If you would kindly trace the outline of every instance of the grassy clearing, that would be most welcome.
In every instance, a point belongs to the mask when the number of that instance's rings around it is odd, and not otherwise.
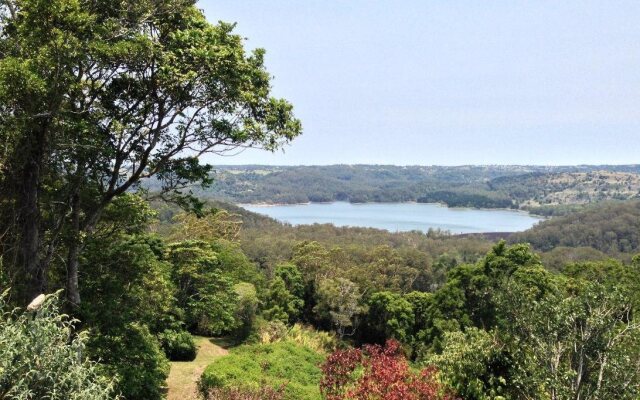
[[[226,349],[214,343],[213,340],[205,337],[194,337],[198,350],[195,360],[188,362],[171,362],[171,370],[167,380],[168,390],[168,400],[186,400],[197,399],[197,383],[204,369],[218,357],[228,354]]]

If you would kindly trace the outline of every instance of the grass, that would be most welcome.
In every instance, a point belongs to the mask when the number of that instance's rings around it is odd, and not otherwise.
[[[197,389],[197,383],[204,369],[216,359],[227,354],[227,350],[214,342],[214,339],[196,336],[194,339],[198,348],[198,352],[195,360],[188,362],[171,362],[171,368],[169,376],[167,380],[168,390],[168,395],[167,400],[189,400],[198,398]]]

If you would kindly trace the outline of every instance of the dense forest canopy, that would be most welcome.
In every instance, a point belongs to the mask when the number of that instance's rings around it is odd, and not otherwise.
[[[614,256],[622,254],[632,254],[640,252],[640,201],[631,201],[627,202],[603,203],[575,213],[543,221],[527,231],[513,234],[509,240],[513,242],[528,242],[536,249],[542,251],[549,251],[559,247],[582,248],[590,248]]]

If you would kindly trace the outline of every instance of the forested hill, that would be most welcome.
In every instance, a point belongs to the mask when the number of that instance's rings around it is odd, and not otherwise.
[[[569,215],[550,219],[540,223],[529,230],[511,235],[509,239],[512,243],[528,242],[537,250],[545,252],[560,248],[590,248],[616,257],[621,253],[633,254],[640,252],[640,201],[631,201],[629,202],[612,202],[590,207],[582,211],[569,214]]]
[[[376,165],[286,166],[270,166],[249,165],[245,166],[216,166],[213,186],[197,194],[206,197],[244,203],[294,203],[339,201],[362,202],[399,202],[403,201],[440,202],[452,206],[464,206],[494,208],[522,208],[548,212],[547,206],[582,204],[612,199],[632,199],[640,196],[640,165],[532,166],[400,166]]]

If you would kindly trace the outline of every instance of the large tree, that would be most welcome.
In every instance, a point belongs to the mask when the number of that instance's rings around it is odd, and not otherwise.
[[[187,188],[194,183],[209,185],[211,166],[200,164],[199,157],[208,153],[227,153],[250,146],[275,151],[301,133],[300,122],[294,117],[290,103],[270,96],[270,77],[263,65],[264,51],[259,49],[247,54],[243,48],[243,38],[233,33],[234,24],[209,24],[192,0],[120,0],[110,1],[78,0],[2,0],[0,6],[0,136],[6,144],[3,149],[0,179],[2,210],[2,252],[5,263],[12,266],[12,283],[22,282],[25,297],[47,289],[51,263],[63,258],[67,270],[66,295],[71,304],[80,304],[78,285],[79,258],[84,238],[95,233],[105,207],[124,193],[137,189],[144,180],[149,180],[158,194],[185,207],[199,206]]]

